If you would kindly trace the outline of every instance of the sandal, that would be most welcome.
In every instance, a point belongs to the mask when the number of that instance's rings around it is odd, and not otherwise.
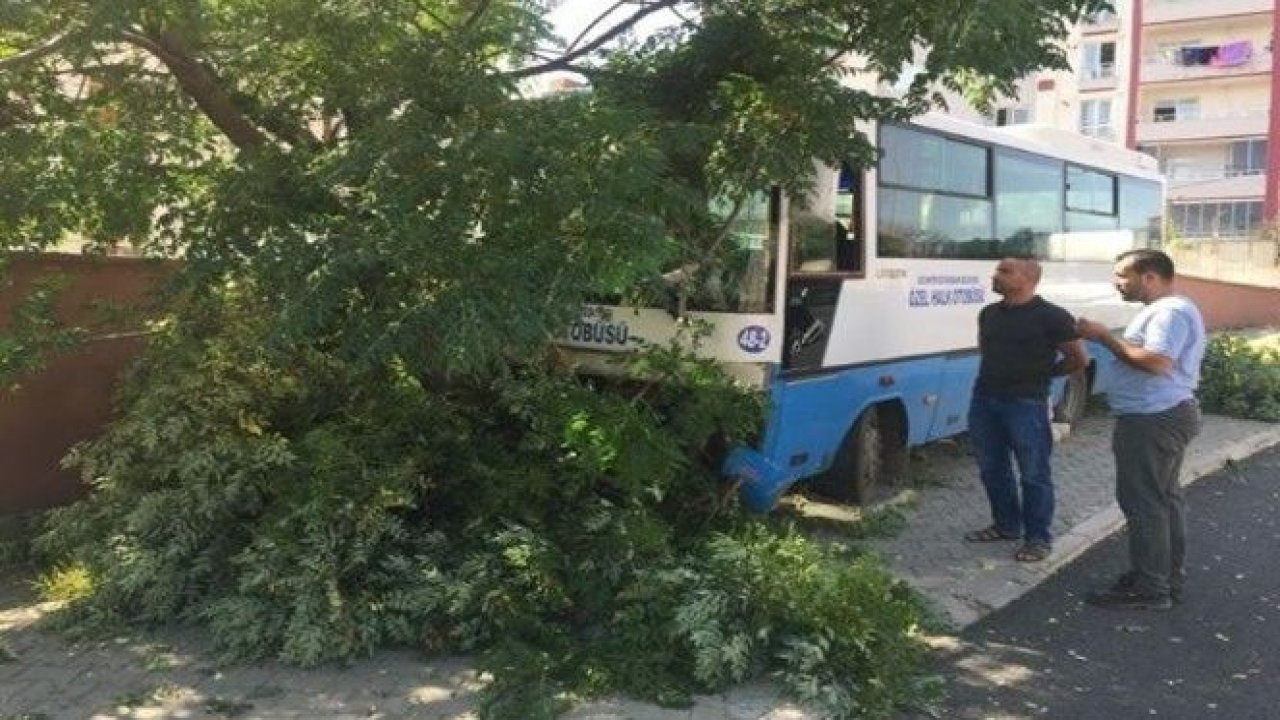
[[[1051,553],[1051,546],[1045,543],[1039,542],[1027,542],[1018,548],[1014,556],[1015,560],[1022,562],[1039,562],[1043,561],[1049,557]]]
[[[989,542],[1017,540],[1020,536],[1005,534],[994,525],[989,527],[978,530],[965,533],[964,540],[970,542]]]

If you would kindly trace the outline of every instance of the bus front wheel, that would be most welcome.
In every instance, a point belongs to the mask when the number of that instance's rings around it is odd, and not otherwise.
[[[900,409],[887,405],[868,407],[859,417],[843,441],[830,468],[819,481],[818,490],[840,501],[849,501],[862,505],[870,505],[876,501],[881,491],[890,491],[897,488],[905,477],[907,454],[905,443],[905,422]]]

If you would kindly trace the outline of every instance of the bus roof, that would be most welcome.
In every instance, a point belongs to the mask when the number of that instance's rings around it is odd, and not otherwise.
[[[929,112],[912,119],[913,124],[981,142],[990,143],[1039,155],[1047,156],[1103,170],[1163,182],[1157,161],[1148,155],[1107,142],[1062,129],[1040,125],[1017,125],[997,127],[979,125],[938,112]]]

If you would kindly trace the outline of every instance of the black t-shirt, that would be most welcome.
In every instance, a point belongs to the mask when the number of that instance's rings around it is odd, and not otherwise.
[[[1058,345],[1078,338],[1074,320],[1066,310],[1037,296],[1023,305],[1009,305],[999,302],[984,307],[979,313],[979,346],[981,354],[980,368],[975,391],[984,395],[1043,399],[1047,397]]]

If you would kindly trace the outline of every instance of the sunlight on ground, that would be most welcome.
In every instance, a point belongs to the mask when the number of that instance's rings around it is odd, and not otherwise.
[[[46,615],[58,609],[62,604],[51,602],[34,602],[29,604],[0,609],[0,632],[26,629],[31,627]]]
[[[989,656],[978,655],[959,663],[959,667],[970,673],[975,677],[993,686],[1010,686],[1020,684],[1030,680],[1035,676],[1035,672],[1030,668],[1024,665],[1001,662]]]

